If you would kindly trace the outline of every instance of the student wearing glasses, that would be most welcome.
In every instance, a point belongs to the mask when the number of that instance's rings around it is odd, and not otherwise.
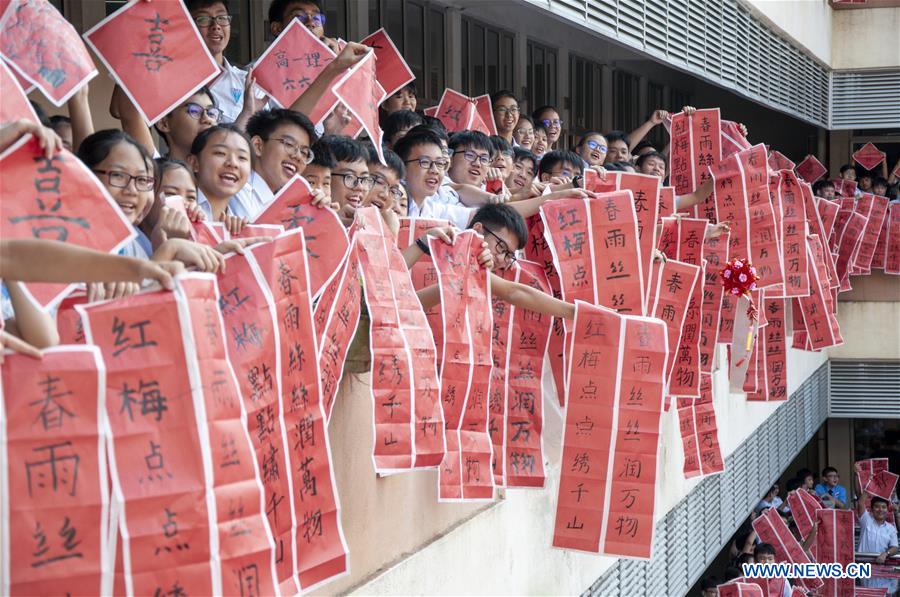
[[[608,149],[607,139],[600,133],[596,132],[590,132],[581,137],[575,151],[583,159],[583,168],[602,167],[604,163]]]
[[[539,108],[532,114],[535,126],[540,125],[546,128],[547,134],[547,144],[545,150],[550,150],[555,148],[561,136],[562,128],[564,121],[561,120],[558,112],[553,106],[547,105]]]
[[[331,183],[331,198],[344,225],[348,227],[353,223],[356,209],[362,206],[365,199],[373,185],[373,179],[369,172],[368,163],[368,150],[363,143],[346,136],[326,136],[321,139],[328,147],[334,159],[335,164],[330,173]]]
[[[295,19],[305,26],[318,38],[337,54],[339,50],[336,40],[325,36],[324,26],[326,22],[326,17],[322,10],[320,2],[313,0],[273,0],[269,8],[268,17],[271,34],[276,37]]]
[[[535,127],[531,118],[526,115],[520,115],[519,119],[513,131],[513,147],[520,147],[527,150],[532,151],[535,140]]]
[[[513,134],[519,120],[520,111],[517,99],[511,92],[504,90],[491,94],[491,98],[493,114],[498,136],[504,138],[511,146],[514,142]]]

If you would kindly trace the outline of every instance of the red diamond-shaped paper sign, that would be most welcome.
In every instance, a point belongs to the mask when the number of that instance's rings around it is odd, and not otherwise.
[[[869,142],[852,155],[853,159],[864,168],[867,170],[871,170],[881,163],[886,157],[885,153],[877,149],[875,145]]]
[[[851,198],[855,196],[858,182],[844,179],[831,179],[831,181],[835,186],[836,195]]]
[[[777,150],[774,150],[769,154],[768,161],[769,168],[775,171],[784,170],[792,170],[795,168],[795,164],[789,159]]]
[[[807,155],[806,157],[795,169],[796,173],[808,183],[812,184],[828,172],[827,170],[818,159],[811,155]]]

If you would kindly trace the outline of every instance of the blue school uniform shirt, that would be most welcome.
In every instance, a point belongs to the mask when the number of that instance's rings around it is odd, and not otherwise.
[[[816,495],[821,496],[828,494],[833,496],[845,504],[847,504],[847,496],[846,489],[839,485],[836,486],[832,489],[823,484],[817,484],[815,488]]]

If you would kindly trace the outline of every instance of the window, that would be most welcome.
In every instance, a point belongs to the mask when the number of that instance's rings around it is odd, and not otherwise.
[[[370,32],[374,32],[383,26],[415,75],[419,102],[424,105],[437,103],[444,89],[445,83],[445,16],[442,8],[429,2],[408,0],[370,0],[369,4],[368,21]]]
[[[664,109],[668,111],[676,109],[675,106],[667,106],[665,103],[665,90],[663,85],[650,82],[648,85],[648,93],[647,98],[649,110]],[[662,150],[668,141],[668,136],[661,125],[652,128],[646,138],[657,150]]]
[[[513,34],[464,17],[462,21],[462,92],[472,97],[504,90],[513,91],[513,54],[514,38]]]
[[[348,24],[347,26],[348,15],[347,0],[325,0],[323,3],[323,11],[326,18],[325,29],[325,33],[328,37],[337,38],[348,39]]]
[[[529,40],[527,44],[527,70],[528,110],[532,111],[544,105],[556,105],[557,99],[557,50]]]
[[[639,77],[625,71],[617,70],[614,77],[614,113],[613,128],[627,133],[637,128],[641,123],[641,116],[639,112]]]
[[[570,119],[568,129],[570,133],[579,136],[592,131],[602,132],[602,93],[601,64],[572,54],[570,54],[570,76],[571,94]]]

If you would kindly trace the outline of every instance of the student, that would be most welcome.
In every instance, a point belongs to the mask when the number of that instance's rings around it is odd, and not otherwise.
[[[602,134],[595,132],[590,132],[581,137],[576,147],[575,152],[582,158],[584,170],[590,167],[602,167],[604,163],[608,148],[607,140]]]
[[[528,115],[521,114],[517,123],[513,131],[513,147],[517,146],[531,151],[535,140],[535,129],[533,121]]]
[[[714,576],[710,576],[701,578],[701,597],[718,597],[718,586],[721,582]]]
[[[73,151],[73,135],[71,119],[69,117],[61,115],[54,115],[49,118],[50,128],[59,135],[64,148],[69,151]]]
[[[196,206],[197,198],[197,192],[196,181],[189,165],[184,161],[162,158],[157,158],[156,163],[156,191],[157,197],[178,196],[182,197],[188,205]],[[205,218],[205,214],[197,207],[197,217],[201,219]]]
[[[888,197],[888,181],[883,177],[879,176],[873,178],[872,185],[872,193],[879,196]]]
[[[396,203],[402,200],[403,193],[401,181],[405,178],[405,168],[402,161],[396,153],[386,148],[382,150],[386,166],[379,161],[377,152],[374,146],[368,145],[368,170],[373,182],[372,186],[363,202],[363,206],[374,206],[378,208],[387,225],[395,236],[399,230],[399,222],[395,208]]]
[[[541,125],[545,127],[547,132],[546,149],[553,149],[559,141],[561,135],[563,122],[560,118],[559,114],[553,106],[548,105],[538,108],[532,115],[533,119],[536,125]]]
[[[507,178],[512,171],[514,154],[512,147],[506,139],[499,135],[489,137],[493,150],[493,156],[491,165],[486,180],[500,180],[504,185]]]
[[[476,131],[463,131],[452,134],[449,145],[451,157],[448,175],[453,182],[461,184],[467,184],[481,188],[485,181],[488,170],[491,166],[493,159],[493,146],[488,136]]]
[[[856,181],[857,177],[857,173],[855,167],[851,164],[845,164],[839,170],[841,179],[846,180],[852,181]]]
[[[862,192],[868,193],[872,193],[873,182],[873,178],[872,174],[867,171],[863,170],[858,176],[858,190]]]
[[[249,138],[243,131],[233,124],[224,124],[211,127],[198,135],[192,144],[188,162],[193,170],[198,186],[197,203],[211,221],[224,221],[227,215],[233,215],[248,221],[256,214],[252,206],[245,205],[237,195],[248,181],[251,168],[251,146]]]
[[[778,511],[784,502],[778,497],[779,489],[778,484],[774,484],[767,493],[758,503],[755,508],[757,510],[761,510],[769,508],[774,508]]]
[[[774,564],[777,562],[776,557],[776,551],[774,546],[768,543],[758,543],[753,551],[754,562],[758,564]],[[792,593],[790,582],[785,577],[782,592],[782,597],[790,597]]]
[[[380,107],[381,111],[384,116],[390,115],[397,111],[404,110],[415,112],[417,107],[417,91],[414,83],[410,82],[384,101]]]
[[[813,191],[815,196],[834,201],[835,199],[835,184],[828,179],[819,179],[813,186]]]
[[[302,175],[310,185],[313,190],[318,190],[331,199],[331,171],[337,166],[328,144],[320,139],[312,145],[313,160],[305,167]]]
[[[337,40],[325,36],[324,26],[326,22],[326,17],[318,0],[273,0],[269,7],[268,16],[271,34],[276,38],[290,23],[293,19],[297,19],[303,25],[335,53],[339,51]]]
[[[821,478],[823,482],[815,486],[815,492],[822,500],[827,508],[844,509],[849,507],[846,489],[838,484],[839,480],[839,475],[837,469],[828,465],[822,471]]]
[[[25,291],[20,282],[11,280],[3,280],[2,285],[2,305],[3,331],[19,338],[26,343],[38,349],[48,348],[59,344],[59,336],[54,318],[48,313],[40,308],[26,296]]]
[[[156,130],[165,142],[168,150],[166,157],[184,161],[190,153],[192,143],[199,133],[219,123],[222,113],[216,105],[215,99],[209,88],[202,87],[185,101],[160,119],[154,126]]]
[[[531,149],[535,156],[540,160],[546,152],[550,145],[548,128],[537,122],[534,126],[534,140],[532,144]]]
[[[553,150],[544,155],[539,164],[538,175],[540,181],[554,185],[564,185],[569,184],[573,187],[582,187],[583,175],[583,160],[578,154],[563,150]]]
[[[362,143],[351,138],[342,136],[327,136],[322,139],[328,146],[335,161],[335,165],[331,172],[331,200],[337,204],[338,214],[345,226],[349,227],[353,222],[356,209],[360,207],[373,185],[373,178],[369,175],[368,164],[368,150]]]
[[[610,164],[618,162],[631,162],[632,156],[629,147],[629,138],[621,131],[612,131],[606,135],[608,146],[608,151],[606,155],[605,163]]]
[[[645,139],[636,144],[631,153],[636,157],[641,156],[645,154],[654,152],[658,152],[658,151],[651,142]]]
[[[807,468],[800,468],[796,474],[796,478],[801,481],[801,488],[811,493],[815,494],[814,488],[815,486],[815,477],[813,472]]]
[[[880,565],[885,563],[887,559],[898,553],[898,534],[896,526],[887,520],[888,510],[890,506],[887,500],[877,496],[871,496],[870,512],[866,507],[869,496],[864,489],[857,487],[859,494],[856,504],[856,512],[859,518],[859,525],[860,531],[857,551],[863,553],[876,554],[875,563]],[[860,584],[865,587],[886,588],[889,595],[897,591],[897,579],[878,578],[860,579]],[[859,464],[855,464],[856,473],[860,472]]]
[[[409,110],[399,110],[391,113],[382,119],[383,136],[384,143],[388,148],[392,148],[394,144],[414,127],[425,124],[425,120],[421,115]]]
[[[628,159],[625,161],[632,161],[632,157],[637,148],[640,143],[653,128],[664,123],[670,116],[669,111],[658,109],[653,112],[648,120],[643,123],[636,129],[627,135],[629,145],[628,148]],[[690,106],[685,106],[682,110],[687,114],[691,114],[697,110]]]
[[[513,166],[506,180],[506,185],[513,194],[524,189],[530,189],[534,180],[537,170],[537,160],[533,154],[520,146],[514,149]]]
[[[649,151],[637,157],[635,162],[636,172],[656,176],[661,179],[664,179],[666,174],[666,160],[663,155],[655,151]]]
[[[506,140],[511,146],[514,141],[513,136],[513,132],[516,127],[519,120],[520,111],[517,99],[512,93],[506,90],[502,90],[491,95],[491,101],[494,119],[498,136]]]

